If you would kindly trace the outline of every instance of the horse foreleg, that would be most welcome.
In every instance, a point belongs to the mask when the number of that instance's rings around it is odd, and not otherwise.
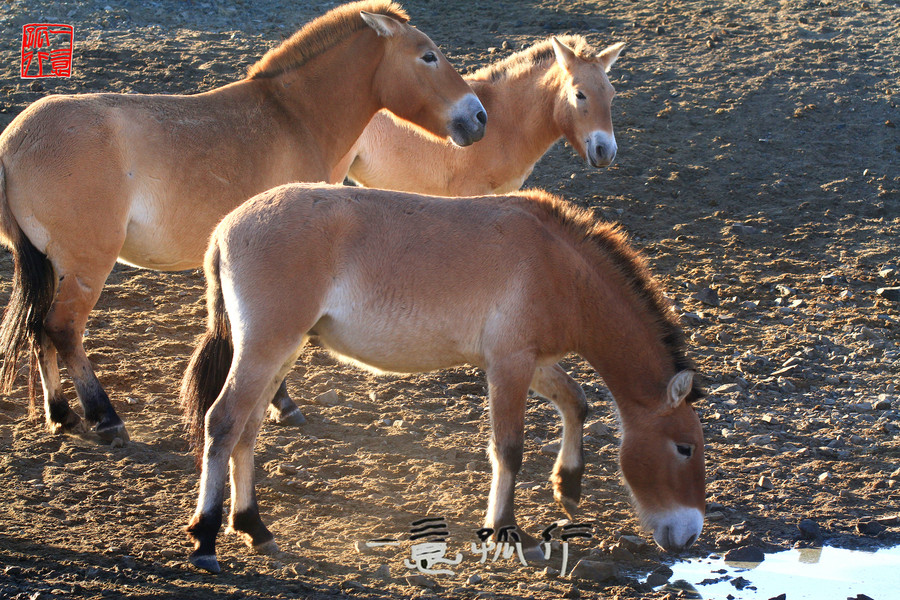
[[[83,335],[88,316],[98,299],[106,277],[111,269],[111,265],[103,275],[89,279],[73,275],[62,276],[58,290],[44,323],[44,330],[65,364],[84,410],[85,417],[89,424],[95,425],[95,431],[102,440],[110,442],[117,437],[127,442],[129,437],[124,424],[115,411],[106,393],[97,378],[83,347]],[[43,365],[51,376],[53,370],[49,355]],[[54,405],[60,407],[59,401]]]
[[[305,424],[306,420],[299,408],[289,397],[286,385],[286,381],[282,381],[276,392],[274,397],[271,402],[270,409],[271,420],[280,425],[292,425],[297,426]]]
[[[573,379],[558,364],[550,367],[540,367],[536,370],[530,386],[535,393],[551,401],[560,413],[563,425],[563,432],[561,445],[551,478],[555,500],[568,517],[572,519],[581,497],[582,478],[585,466],[583,452],[583,427],[588,411],[588,407],[585,395],[578,383]]]
[[[496,535],[505,528],[514,526],[527,558],[542,559],[543,555],[536,539],[525,533],[518,527],[514,513],[514,500],[515,480],[522,463],[524,444],[524,418],[528,387],[533,371],[533,366],[518,356],[500,364],[489,366],[487,370],[491,427],[492,432],[489,453],[492,464],[492,481],[485,523],[485,527],[493,529]]]
[[[69,404],[62,391],[60,376],[57,359],[57,350],[46,334],[42,334],[40,344],[37,349],[38,367],[44,392],[44,402],[45,420],[48,428],[52,433],[75,432],[83,429],[81,417],[70,408]]]

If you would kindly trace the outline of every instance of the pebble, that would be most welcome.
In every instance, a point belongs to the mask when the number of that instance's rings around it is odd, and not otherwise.
[[[647,579],[647,584],[651,587],[657,587],[666,583],[667,583],[674,573],[672,569],[667,566],[663,565],[651,572]]]
[[[334,389],[331,389],[314,397],[314,402],[320,405],[327,406],[335,406],[341,403],[341,399],[338,391]]]
[[[758,487],[764,490],[771,490],[775,488],[774,484],[770,478],[766,476],[761,476],[757,483]]]
[[[819,525],[814,521],[810,519],[802,519],[798,524],[798,528],[802,539],[812,541],[819,539],[822,535]]]
[[[467,581],[468,585],[475,585],[481,583],[483,580],[482,576],[478,574],[474,574],[468,577]]]
[[[586,428],[588,432],[598,437],[605,437],[613,435],[611,431],[607,425],[600,421],[595,421],[587,426]]]
[[[632,552],[638,552],[646,549],[649,545],[644,539],[638,536],[628,535],[624,535],[619,538],[619,543]]]
[[[871,536],[876,536],[885,531],[888,528],[882,524],[872,520],[860,520],[856,525],[856,531],[862,535]]]
[[[738,548],[731,550],[724,555],[724,560],[727,562],[746,562],[759,563],[765,561],[765,553],[760,549],[753,546],[743,546]]]
[[[720,304],[720,300],[716,290],[707,287],[700,290],[691,297],[703,303],[717,308]]]
[[[383,580],[389,580],[391,576],[390,573],[390,567],[386,564],[382,564],[375,570],[374,575],[376,577]]]
[[[406,582],[410,585],[429,588],[434,588],[436,584],[433,580],[423,575],[419,574],[413,574],[405,577]]]
[[[558,455],[561,446],[560,442],[556,441],[555,442],[551,442],[542,446],[540,450],[541,454],[554,457]]]
[[[618,567],[615,563],[604,561],[593,561],[581,559],[570,573],[571,577],[579,579],[585,579],[598,582],[603,582],[617,579],[619,575],[619,571]]]
[[[900,302],[900,287],[886,287],[882,288],[879,288],[875,291],[878,295],[888,300],[896,302]]]

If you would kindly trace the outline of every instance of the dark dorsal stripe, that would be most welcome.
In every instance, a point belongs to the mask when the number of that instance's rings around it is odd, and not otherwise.
[[[360,11],[386,15],[404,23],[409,21],[408,15],[399,5],[387,0],[368,0],[343,5],[308,23],[279,46],[269,51],[257,63],[250,67],[248,77],[253,79],[274,77],[301,66],[313,58],[321,54],[356,32],[369,26],[360,17]]]
[[[483,80],[498,81],[520,72],[543,65],[548,62],[555,61],[555,54],[551,40],[547,39],[491,65],[485,67],[474,73],[473,78]],[[577,56],[584,60],[592,62],[599,62],[596,50],[581,36],[575,35],[555,36],[565,44],[574,50]]]

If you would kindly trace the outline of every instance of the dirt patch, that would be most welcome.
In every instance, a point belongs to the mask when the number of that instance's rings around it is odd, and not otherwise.
[[[539,163],[527,185],[547,188],[623,224],[644,251],[684,319],[694,357],[711,393],[699,408],[706,431],[710,507],[703,536],[690,555],[721,553],[738,546],[789,547],[801,538],[800,519],[814,520],[826,542],[847,546],[895,545],[900,538],[897,502],[900,460],[900,305],[877,291],[900,283],[900,135],[898,131],[900,8],[895,0],[869,1],[576,2],[404,2],[414,22],[440,44],[460,69],[472,69],[553,34],[584,33],[598,48],[622,40],[629,44],[612,73],[618,158],[609,170],[593,171],[560,143]],[[91,439],[49,436],[26,417],[24,378],[9,397],[0,398],[0,558],[0,597],[166,597],[424,596],[552,598],[599,593],[622,597],[656,597],[635,580],[668,558],[646,545],[621,553],[619,537],[640,531],[617,473],[616,414],[602,382],[585,363],[572,356],[563,364],[584,386],[592,406],[583,518],[594,538],[572,544],[572,559],[617,560],[622,574],[609,584],[554,577],[540,566],[519,567],[513,558],[482,565],[468,547],[483,517],[490,476],[482,373],[468,367],[409,377],[376,376],[339,363],[317,348],[308,348],[287,381],[309,422],[298,429],[265,425],[256,455],[261,508],[283,551],[276,557],[254,556],[230,535],[220,537],[221,577],[198,574],[184,563],[189,549],[182,529],[194,506],[197,483],[176,407],[177,384],[204,319],[202,274],[167,274],[117,267],[88,326],[87,350],[134,440],[125,449],[100,446]],[[268,49],[333,3],[209,2],[189,9],[179,2],[36,2],[4,2],[0,14],[5,34],[0,42],[0,126],[45,94],[99,91],[193,93],[234,81]],[[554,459],[541,451],[561,433],[552,407],[535,400],[528,408],[526,455],[517,493],[520,522],[535,534],[559,517],[547,479]],[[18,31],[27,22],[70,22],[76,29],[75,75],[69,80],[20,81]],[[445,517],[450,533],[448,556],[464,555],[453,576],[435,576],[436,588],[418,587],[405,581],[409,523],[428,515]],[[404,543],[358,553],[356,542],[387,536]],[[11,259],[0,256],[0,299],[10,295]],[[315,396],[335,389],[337,403],[318,404]],[[559,569],[558,547],[549,565]]]

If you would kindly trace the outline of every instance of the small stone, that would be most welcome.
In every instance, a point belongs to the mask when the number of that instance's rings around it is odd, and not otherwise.
[[[611,558],[618,562],[629,562],[634,560],[634,555],[628,548],[621,544],[616,544],[611,547],[609,553]]]
[[[296,466],[285,463],[282,463],[277,466],[276,473],[282,476],[295,475],[298,471]]]
[[[177,557],[182,554],[178,550],[170,549],[164,549],[160,551],[160,555],[165,558],[169,558],[169,559]]]
[[[758,487],[764,490],[771,490],[775,488],[774,484],[770,478],[766,476],[761,476],[757,483]]]
[[[672,569],[665,565],[662,565],[652,571],[647,580],[647,584],[651,587],[657,587],[666,583],[667,583],[674,573]]]
[[[727,562],[742,562],[759,563],[764,561],[765,555],[761,549],[753,546],[743,546],[738,548],[731,550],[724,555],[724,560]]]
[[[798,524],[798,528],[802,539],[812,541],[819,539],[822,535],[819,525],[814,521],[810,519],[802,519]]]
[[[619,569],[615,563],[604,561],[593,561],[581,559],[576,565],[570,574],[573,578],[584,579],[599,582],[609,581],[617,579],[619,575]]]
[[[341,399],[338,391],[334,389],[331,389],[318,395],[314,399],[315,403],[325,406],[335,406],[341,403]]]
[[[740,392],[741,390],[740,386],[736,383],[728,383],[719,386],[712,390],[714,394],[725,394],[729,393]]]
[[[376,577],[383,580],[388,580],[391,578],[389,565],[385,564],[382,564],[375,570],[374,575]]]
[[[547,579],[554,579],[558,577],[560,573],[560,570],[547,566],[542,572],[543,577]]]
[[[859,402],[848,406],[848,410],[860,413],[867,413],[872,411],[873,407],[871,403],[867,402]]]
[[[560,442],[556,441],[557,442],[551,442],[544,445],[540,448],[540,452],[545,455],[554,457],[557,456],[560,450],[561,446]]]
[[[874,404],[873,408],[880,411],[889,410],[892,408],[892,404],[890,400],[885,396],[879,396],[879,398],[875,404]]]
[[[879,270],[878,274],[880,278],[886,279],[894,277],[897,273],[897,269],[892,266],[887,266]]]
[[[478,574],[472,574],[467,580],[467,584],[470,585],[475,585],[481,583],[483,580],[482,576]]]
[[[838,274],[833,273],[819,277],[821,283],[832,286],[837,285],[842,282],[846,281],[844,277]]]
[[[619,538],[619,543],[632,552],[638,552],[647,548],[648,546],[647,542],[642,538],[638,536],[624,535]]]
[[[885,525],[872,520],[860,520],[856,525],[856,531],[862,535],[871,536],[876,536],[883,532],[887,529]]]
[[[703,303],[717,308],[720,304],[720,300],[716,290],[707,287],[700,290],[691,297]]]
[[[610,428],[605,424],[600,421],[595,421],[586,427],[587,431],[594,435],[598,437],[606,437],[612,435]]]
[[[875,292],[880,296],[890,301],[900,302],[900,287],[885,287],[883,288],[878,288]]]
[[[436,584],[433,580],[423,575],[419,574],[413,574],[405,577],[406,582],[410,585],[419,587],[434,588]]]

